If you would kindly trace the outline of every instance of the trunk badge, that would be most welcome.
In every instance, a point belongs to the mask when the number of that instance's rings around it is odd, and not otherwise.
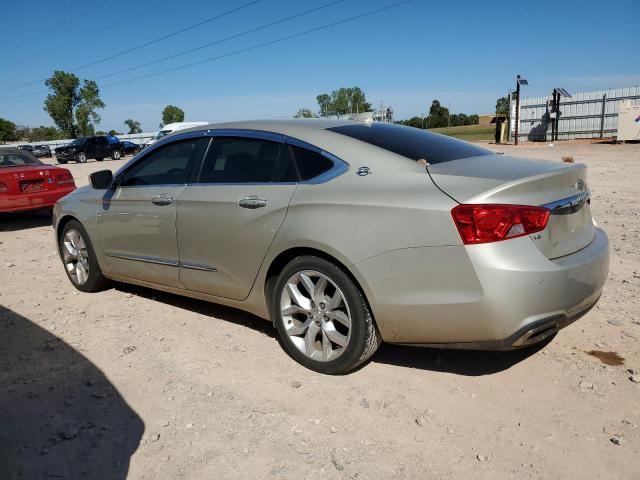
[[[575,184],[575,188],[580,191],[583,191],[585,188],[585,184],[583,180],[584,179],[578,179],[578,180]]]

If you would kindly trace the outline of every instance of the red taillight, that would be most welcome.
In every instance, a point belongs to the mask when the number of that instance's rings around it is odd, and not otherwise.
[[[480,204],[468,205],[462,204],[452,209],[452,215],[461,236],[464,244],[474,244],[494,242],[530,234],[543,230],[546,226],[551,212],[544,207],[517,205],[489,204]]]
[[[71,173],[70,172],[67,172],[59,174],[56,176],[56,180],[59,185],[70,184],[74,184],[74,179]]]
[[[0,182],[0,192],[6,192],[8,191],[8,187],[4,182]]]

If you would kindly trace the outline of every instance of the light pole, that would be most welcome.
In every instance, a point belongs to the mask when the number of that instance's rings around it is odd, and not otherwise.
[[[528,81],[517,74],[516,85],[516,101],[515,124],[515,145],[518,145],[519,127],[519,123],[520,91],[520,85],[528,85]]]

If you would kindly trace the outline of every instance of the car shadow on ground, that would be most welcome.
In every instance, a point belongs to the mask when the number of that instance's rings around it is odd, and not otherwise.
[[[373,357],[371,362],[401,366],[410,368],[450,373],[467,376],[479,376],[497,373],[508,369],[514,365],[523,361],[543,348],[549,343],[550,339],[530,347],[509,351],[490,351],[443,349],[387,344],[383,344]]]
[[[276,333],[271,322],[266,321],[250,313],[238,309],[188,297],[152,289],[131,284],[120,283],[116,283],[115,288],[120,291],[134,294],[138,296],[167,304],[182,309],[210,317],[250,328],[272,338],[276,338]]]
[[[506,352],[452,350],[385,344],[381,346],[372,359],[358,368],[363,368],[370,362],[394,365],[402,367],[450,373],[468,376],[478,376],[491,374],[506,370],[516,364],[525,360],[545,346],[548,341],[532,347]],[[191,298],[124,283],[116,283],[115,288],[123,292],[129,293],[220,320],[250,328],[272,338],[276,338],[276,332],[272,324],[256,316],[241,310]]]
[[[0,305],[0,479],[31,479],[49,477],[126,479],[130,458],[137,449],[144,430],[144,423],[100,370],[76,350],[54,335],[13,311]]]
[[[0,232],[11,232],[46,226],[52,227],[52,214],[50,209],[42,209],[37,211],[13,213],[0,213]]]

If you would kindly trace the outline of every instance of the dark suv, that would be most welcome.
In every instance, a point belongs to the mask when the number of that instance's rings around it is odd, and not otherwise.
[[[55,149],[55,154],[59,163],[64,164],[71,160],[81,163],[85,162],[89,159],[95,159],[101,162],[105,157],[110,157],[115,160],[121,159],[122,155],[123,145],[117,137],[111,136],[95,136],[91,137],[79,138],[67,145]]]

